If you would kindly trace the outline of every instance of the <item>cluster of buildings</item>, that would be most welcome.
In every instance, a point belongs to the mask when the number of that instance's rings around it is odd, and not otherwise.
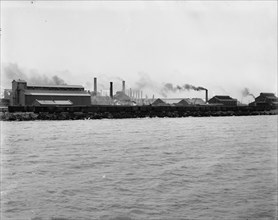
[[[170,99],[156,99],[152,104],[152,105],[159,106],[165,106],[170,105],[181,106],[200,105],[198,106],[207,105],[212,105],[231,106],[237,106],[238,104],[238,103],[237,99],[234,99],[229,96],[214,96],[214,97],[205,101],[203,99],[199,98],[192,98]]]
[[[94,78],[94,91],[92,92],[86,91],[83,86],[77,85],[28,85],[26,81],[22,80],[12,80],[12,89],[5,92],[5,97],[2,99],[0,104],[6,106],[8,105],[13,106],[79,106],[102,105],[141,105],[166,106],[170,105],[179,106],[202,105],[238,106],[239,102],[235,99],[228,96],[223,96],[217,95],[208,100],[208,92],[206,89],[205,100],[198,98],[188,99],[190,98],[172,99],[161,99],[163,98],[154,99],[154,95],[151,99],[147,98],[143,98],[143,91],[127,90],[125,88],[125,81],[122,81],[122,91],[117,91],[114,95],[113,88],[113,82],[110,82],[109,96],[104,96],[99,93],[97,89],[97,78]],[[253,102],[248,105],[252,106],[273,106],[278,107],[278,98],[272,93],[261,93]]]

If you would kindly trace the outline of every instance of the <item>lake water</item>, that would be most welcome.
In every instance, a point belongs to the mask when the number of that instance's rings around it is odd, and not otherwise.
[[[1,220],[10,219],[30,219],[34,220],[65,219],[137,220],[146,219],[172,220],[185,219],[276,219],[277,215],[277,116],[248,116],[242,117],[169,118],[119,119],[62,121],[2,122],[1,165]]]

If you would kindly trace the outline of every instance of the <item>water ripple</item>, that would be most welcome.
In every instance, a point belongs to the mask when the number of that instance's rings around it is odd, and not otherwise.
[[[84,219],[133,220],[148,219],[152,220],[209,219],[276,219],[277,209],[277,116],[244,117],[186,118],[168,118],[107,120],[63,121],[3,122],[3,143],[1,147],[1,219],[63,220]]]

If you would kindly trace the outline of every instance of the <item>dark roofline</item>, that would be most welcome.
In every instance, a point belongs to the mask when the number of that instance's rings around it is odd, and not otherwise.
[[[223,102],[237,101],[237,99],[217,99]]]
[[[160,104],[163,103],[164,104],[168,104],[164,102],[161,98],[158,98],[151,103],[153,104],[157,102],[160,102]]]
[[[260,93],[260,96],[269,97],[276,97],[274,93]]]
[[[81,96],[85,97],[83,96],[91,97],[91,95],[87,93],[62,93],[64,92],[59,93],[55,92],[51,93],[51,92],[46,93],[36,92],[25,92],[25,95],[34,96],[69,96],[67,97],[76,96],[80,96],[81,98]]]
[[[14,81],[17,82],[27,82],[24,80],[19,79],[11,81],[14,82]]]
[[[230,96],[226,95],[216,95],[213,97],[222,98],[232,98]]]
[[[156,99],[155,100],[155,101],[160,100],[164,102],[162,99],[163,98],[158,98]]]
[[[235,101],[238,99],[234,99],[229,96],[217,96],[219,95],[212,97],[211,99],[215,98],[222,101]]]
[[[27,85],[27,89],[29,87],[44,87],[48,88],[46,87],[55,88],[60,88],[58,87],[63,88],[85,88],[81,85],[47,85],[43,84],[45,85]]]

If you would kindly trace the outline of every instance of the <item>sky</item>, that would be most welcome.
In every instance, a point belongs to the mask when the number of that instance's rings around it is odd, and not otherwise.
[[[115,90],[121,90],[121,80],[126,80],[126,88],[140,89],[148,96],[161,96],[160,90],[165,83],[170,83],[174,86],[187,84],[204,87],[209,90],[209,97],[216,95],[227,95],[247,103],[253,100],[252,96],[243,97],[242,91],[246,88],[257,97],[260,92],[274,92],[277,96],[277,1],[59,1],[1,1],[1,89],[11,87],[11,81],[16,78],[23,78],[30,83],[38,83],[44,80],[51,84],[53,76],[68,84],[79,84],[90,90],[93,90],[93,78],[97,76],[99,88],[105,90],[109,89],[109,82],[114,81]],[[204,98],[204,92],[198,91],[185,90],[178,92],[168,92],[166,97],[199,97]]]

